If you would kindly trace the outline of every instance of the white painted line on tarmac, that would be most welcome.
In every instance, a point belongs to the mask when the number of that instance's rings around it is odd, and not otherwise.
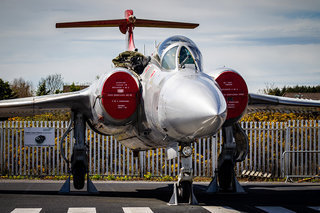
[[[281,207],[277,206],[254,206],[257,208],[269,213],[295,213],[294,211]]]
[[[39,212],[43,209],[41,208],[16,208],[10,213],[41,213]]]
[[[68,209],[68,213],[96,213],[96,208],[90,207],[92,208],[85,207],[81,208],[77,207],[79,208],[70,208]]]
[[[237,213],[241,211],[239,211],[227,206],[201,206],[210,212],[213,213]]]
[[[125,213],[153,213],[153,211],[148,207],[124,207],[122,208],[124,212]]]

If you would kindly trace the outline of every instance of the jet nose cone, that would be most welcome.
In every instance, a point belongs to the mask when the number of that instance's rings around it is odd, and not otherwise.
[[[226,116],[226,104],[225,99],[213,80],[206,76],[198,74],[200,75],[178,77],[169,79],[165,84],[160,94],[159,104],[159,108],[158,110],[161,128],[171,137],[181,140],[190,140],[197,138],[214,134],[222,125],[224,123]]]

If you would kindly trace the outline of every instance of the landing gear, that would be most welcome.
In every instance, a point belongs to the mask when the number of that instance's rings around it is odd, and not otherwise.
[[[79,190],[83,188],[85,183],[85,175],[87,174],[88,162],[87,157],[86,150],[82,149],[83,148],[76,145],[75,145],[73,149],[73,152],[71,160],[71,170],[73,177],[74,183],[74,187]]]
[[[236,163],[244,160],[247,154],[248,150],[248,139],[245,133],[240,126],[239,123],[235,123],[231,126],[223,127],[223,142],[222,151],[218,159],[218,168],[214,177],[207,189],[207,193],[225,192],[229,192],[242,193],[246,192],[244,190],[237,180],[234,169]]]
[[[223,191],[233,191],[233,186],[232,188],[233,182],[234,177],[235,179],[234,169],[234,165],[232,161],[226,160],[225,160],[221,166],[219,168],[218,177],[220,188]]]
[[[85,141],[85,130],[86,128],[85,123],[85,119],[81,113],[73,112],[72,119],[67,131],[63,136],[62,141],[63,141],[67,134],[66,133],[70,132],[72,123],[74,124],[74,130],[73,128],[74,133],[75,143],[73,149],[71,160],[71,172],[73,176],[73,180],[74,188],[79,190],[84,188],[85,182],[85,177],[87,174],[87,191],[91,193],[96,193],[98,192],[89,178],[88,169],[88,162],[87,147]],[[70,176],[59,192],[63,193],[70,193]],[[63,157],[69,165],[69,162],[64,155]]]
[[[188,181],[184,181],[180,182],[180,185],[178,185],[178,197],[181,198],[181,202],[184,203],[188,203],[190,198],[191,193],[192,183],[191,183]]]
[[[192,155],[191,157],[192,151],[191,147],[185,144],[182,144],[180,153],[181,159],[181,168],[178,177],[178,182],[174,184],[173,194],[172,195],[170,200],[168,204],[171,205],[177,205],[180,203],[187,203],[193,205],[198,205],[198,202],[195,196],[194,196],[192,184],[193,180],[192,158]]]

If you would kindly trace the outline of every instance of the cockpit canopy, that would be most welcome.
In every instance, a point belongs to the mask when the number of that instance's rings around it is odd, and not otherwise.
[[[185,65],[194,65],[195,69],[202,72],[202,57],[201,53],[197,47],[195,43],[186,37],[182,36],[174,36],[168,38],[159,45],[157,49],[157,57],[159,57],[161,66],[167,70],[175,70],[181,68]]]

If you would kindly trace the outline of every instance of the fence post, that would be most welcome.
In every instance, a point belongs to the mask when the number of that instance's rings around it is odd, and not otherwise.
[[[140,176],[141,178],[144,177],[144,168],[145,170],[144,165],[144,151],[140,151],[139,153],[139,157],[140,169]]]
[[[193,143],[194,155],[194,159],[193,157],[194,163],[194,169],[193,167],[194,176],[197,176],[197,142],[195,142]]]
[[[279,152],[280,160],[280,174],[278,175],[282,176],[283,175],[282,170],[283,166],[282,162],[283,164],[282,160],[283,148],[283,122],[281,122],[280,125],[280,144],[279,142],[280,148],[279,146],[280,150]]]
[[[3,122],[0,122],[0,174],[2,174],[3,170]]]
[[[320,120],[317,121],[318,131],[318,141],[317,139],[318,143],[317,142],[318,146],[317,144],[318,149],[316,150],[320,151]],[[318,164],[317,172],[320,172],[320,154],[318,154],[318,163],[317,166]]]
[[[217,150],[216,148],[217,146],[216,135],[215,135],[211,137],[212,142],[211,144],[212,148],[211,146],[212,154],[212,177],[216,176],[215,175],[216,163],[217,154]]]
[[[275,138],[276,140],[274,141],[275,149],[275,174],[278,178],[279,174],[279,155],[280,157],[279,152],[279,143],[281,146],[281,141],[279,139],[279,122],[277,122],[276,125],[275,134]]]
[[[207,165],[206,163],[207,168],[207,172],[206,176],[209,177],[210,177],[211,170],[210,167],[210,140],[208,137],[206,140],[207,153],[206,151],[207,155]]]
[[[285,155],[286,151],[289,151],[289,147],[290,139],[289,137],[290,133],[290,128],[287,124],[286,122],[285,125],[286,136],[285,143],[285,149],[284,153]],[[283,164],[285,168],[283,170],[283,177],[285,177],[288,173],[289,163],[288,156],[285,156],[283,155],[285,163]]]
[[[19,140],[20,143],[19,148],[19,159],[20,163],[18,163],[19,165],[19,170],[18,174],[21,175],[22,175],[22,167],[25,162],[25,161],[22,160],[22,152],[23,148],[21,147],[23,147],[22,142],[22,136],[23,138],[22,130],[23,126],[22,128],[22,121],[20,121],[19,124],[19,133],[20,131]]]

